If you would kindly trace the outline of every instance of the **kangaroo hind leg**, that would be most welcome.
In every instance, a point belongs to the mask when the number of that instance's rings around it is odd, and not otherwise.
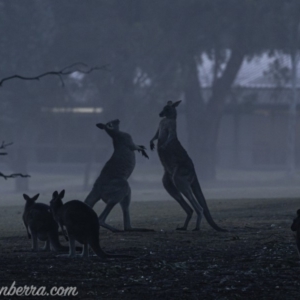
[[[84,201],[85,203],[91,207],[93,207],[101,198],[101,194],[99,190],[98,192],[95,186],[94,186],[92,190],[88,195]]]
[[[32,238],[32,251],[37,252],[39,251],[38,244],[38,239],[37,235],[38,236],[36,232],[31,230],[30,230]]]
[[[185,200],[182,196],[181,194],[172,181],[170,177],[167,173],[164,173],[163,179],[162,180],[164,187],[171,197],[173,197],[180,205],[186,213],[187,215],[186,219],[184,223],[183,227],[179,227],[175,229],[177,230],[187,230],[188,225],[191,219],[193,212],[193,210]]]
[[[119,230],[109,225],[105,222],[107,217],[116,204],[121,202],[128,193],[128,183],[126,180],[122,179],[115,179],[117,180],[113,180],[108,184],[103,187],[103,200],[106,204],[106,206],[102,213],[100,214],[99,219],[99,225],[105,228],[114,232],[119,232],[122,230]]]
[[[125,231],[129,231],[144,232],[155,231],[151,229],[141,228],[133,228],[131,225],[130,214],[130,210],[129,208],[131,200],[131,189],[129,185],[128,186],[128,190],[127,194],[120,203],[122,210],[123,214],[124,230]]]
[[[50,251],[51,250],[50,245],[50,240],[48,237],[47,240],[46,240],[44,245],[42,249],[44,251]]]
[[[60,254],[56,256],[58,257],[75,257],[76,255],[75,238],[71,235],[68,234],[69,242],[69,254]]]
[[[175,175],[173,178],[174,183],[179,191],[188,199],[195,211],[197,215],[196,226],[194,230],[192,231],[199,231],[203,214],[203,209],[194,196],[189,182],[188,179],[183,176]]]

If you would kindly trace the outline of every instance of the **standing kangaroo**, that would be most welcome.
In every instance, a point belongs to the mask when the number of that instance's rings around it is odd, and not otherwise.
[[[50,251],[50,245],[52,249],[56,251],[63,251],[67,252],[69,249],[69,247],[61,245],[59,241],[58,230],[58,226],[53,217],[50,210],[50,206],[42,203],[35,203],[39,196],[39,193],[32,198],[25,194],[22,195],[26,201],[23,216],[23,222],[27,231],[27,233],[29,240],[32,236],[32,251],[39,251],[38,244],[38,240],[46,242],[43,250]]]
[[[296,244],[299,256],[300,258],[300,209],[298,209],[297,212],[297,216],[293,221],[292,225],[291,226],[291,230],[296,232],[295,239],[296,237]]]
[[[50,203],[51,210],[54,218],[64,233],[64,228],[65,226],[67,231],[69,240],[69,250],[70,248],[69,257],[75,257],[75,240],[84,245],[81,257],[89,257],[88,246],[90,246],[97,256],[103,259],[107,258],[128,257],[133,257],[126,255],[116,255],[105,253],[101,248],[99,244],[99,221],[97,215],[93,209],[86,204],[78,200],[73,200],[63,204],[62,199],[64,197],[65,191],[64,190],[59,193],[56,190],[53,194],[53,197]]]
[[[86,198],[84,202],[92,207],[101,199],[106,203],[106,207],[99,217],[99,225],[114,232],[121,231],[105,223],[105,220],[113,208],[118,203],[120,203],[123,213],[124,231],[153,231],[149,229],[139,228],[132,228],[131,225],[129,208],[131,199],[131,190],[128,181],[127,182],[135,167],[135,150],[142,153],[143,156],[148,157],[144,146],[136,145],[129,134],[119,130],[119,125],[120,121],[117,119],[104,124],[100,123],[96,125],[100,129],[105,130],[108,135],[112,138],[113,142],[114,151],[111,157],[104,166],[91,191]]]
[[[163,183],[164,187],[169,194],[179,203],[186,213],[187,217],[183,227],[177,228],[177,230],[186,230],[192,216],[193,210],[182,196],[184,196],[188,199],[197,214],[196,226],[194,231],[199,231],[203,213],[209,224],[217,231],[228,231],[221,228],[214,222],[210,213],[199,183],[197,177],[193,163],[188,154],[181,144],[177,137],[176,122],[177,114],[176,107],[180,104],[181,100],[174,103],[170,100],[159,115],[159,116],[163,118],[160,122],[159,127],[155,135],[150,142],[150,147],[152,151],[155,148],[154,141],[158,139],[157,148],[159,157],[164,168]]]

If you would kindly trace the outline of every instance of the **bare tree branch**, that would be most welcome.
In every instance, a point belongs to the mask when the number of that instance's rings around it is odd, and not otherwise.
[[[9,174],[11,175],[6,175],[1,172],[0,173],[0,177],[2,177],[6,180],[9,178],[23,177],[26,178],[31,176],[29,175],[19,173]]]
[[[86,64],[79,62],[70,65],[58,71],[51,71],[43,73],[37,76],[29,77],[21,75],[18,75],[18,74],[3,78],[0,81],[0,86],[2,86],[4,82],[10,80],[14,79],[29,80],[36,80],[38,81],[43,77],[50,75],[54,75],[59,77],[62,83],[62,86],[64,86],[64,82],[62,76],[69,75],[73,73],[74,72],[79,72],[84,74],[88,74],[94,71],[99,70],[109,71],[108,67],[109,65],[108,64],[98,67],[92,67],[88,68]],[[87,69],[84,69],[86,70],[75,68],[74,70],[74,67],[79,67],[77,66],[82,66]]]
[[[11,141],[11,143],[7,143],[7,144],[3,141],[0,147],[0,149],[4,149],[9,146],[13,144]],[[7,152],[0,152],[0,155],[7,155]]]
[[[3,177],[6,181],[9,178],[24,177],[24,178],[29,177],[30,177],[30,175],[18,173],[10,174],[11,175],[6,175],[1,172],[0,173],[0,177]],[[5,149],[7,147],[12,145],[13,144],[12,142],[8,143],[5,143],[3,140],[0,146],[0,149]],[[5,152],[0,152],[0,155],[7,155],[7,153]]]
[[[34,77],[19,75],[18,74],[3,78],[0,81],[0,87],[2,86],[4,82],[10,80],[14,79],[29,80],[37,80],[37,81],[44,77],[49,75],[53,75],[58,76],[62,84],[63,87],[64,85],[63,76],[69,75],[73,73],[74,72],[79,72],[84,74],[88,74],[94,71],[99,70],[109,71],[108,66],[110,65],[105,65],[98,67],[88,67],[88,65],[84,63],[78,62],[65,67],[58,71],[52,71],[46,72]],[[30,177],[30,175],[18,173],[10,174],[11,175],[6,175],[1,172],[0,173],[0,177],[2,177],[6,180],[9,178],[23,177],[25,178]],[[8,146],[12,145],[14,143],[7,143],[7,144],[3,141],[1,145],[0,146],[0,150],[4,149]],[[7,153],[5,152],[0,152],[0,155],[7,155]],[[86,69],[81,69],[77,67],[81,67],[80,66],[85,68]]]

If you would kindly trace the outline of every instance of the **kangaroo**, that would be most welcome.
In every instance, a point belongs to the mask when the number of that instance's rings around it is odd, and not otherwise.
[[[104,124],[100,123],[96,125],[100,129],[105,130],[108,135],[112,138],[113,142],[114,151],[111,157],[104,166],[91,191],[86,198],[84,202],[92,208],[101,198],[107,205],[99,217],[99,225],[114,232],[118,232],[119,230],[107,224],[105,221],[110,212],[117,203],[120,203],[123,213],[124,231],[153,231],[153,230],[141,228],[132,228],[131,225],[129,208],[131,200],[131,189],[127,180],[133,172],[135,165],[135,150],[141,153],[144,157],[149,158],[145,150],[144,146],[134,144],[130,135],[119,130],[120,121],[117,119]]]
[[[299,256],[300,258],[300,209],[298,209],[297,212],[297,216],[293,221],[292,225],[291,226],[291,230],[296,232],[295,239],[296,237],[296,244]]]
[[[49,252],[51,247],[55,251],[63,251],[67,252],[69,249],[69,247],[61,245],[59,241],[58,232],[58,226],[53,218],[50,210],[50,206],[42,203],[35,203],[39,196],[39,193],[33,197],[23,194],[23,198],[24,198],[26,202],[23,215],[23,222],[27,231],[28,238],[31,239],[32,236],[32,251],[39,251],[38,244],[38,240],[45,242],[45,246],[41,249]]]
[[[196,226],[194,231],[199,231],[203,213],[209,224],[217,231],[228,231],[219,227],[212,218],[198,180],[193,163],[188,154],[181,144],[177,137],[176,121],[177,115],[176,107],[180,104],[181,100],[174,103],[170,100],[159,115],[162,119],[160,122],[158,130],[150,142],[150,147],[153,151],[155,147],[154,141],[158,140],[157,145],[157,149],[160,160],[164,168],[164,173],[162,181],[165,189],[180,205],[186,213],[187,215],[184,226],[176,229],[179,230],[186,230],[193,214],[193,210],[182,196],[184,196],[188,199],[197,214]]]
[[[83,249],[81,257],[88,257],[89,255],[88,247],[89,245],[96,255],[102,259],[108,258],[127,257],[131,257],[133,256],[112,254],[105,253],[101,248],[99,244],[99,230],[100,232],[99,221],[97,215],[93,209],[85,203],[78,200],[72,200],[64,204],[62,201],[65,193],[64,189],[58,194],[57,190],[53,193],[53,197],[50,203],[51,210],[54,218],[62,230],[66,227],[69,239],[69,257],[75,257],[75,242],[76,240],[83,245]]]

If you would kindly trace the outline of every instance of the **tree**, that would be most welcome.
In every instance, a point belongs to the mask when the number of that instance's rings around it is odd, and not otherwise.
[[[99,67],[93,67],[89,68],[86,64],[82,63],[76,63],[62,69],[58,71],[48,71],[36,76],[25,76],[16,74],[11,76],[6,77],[0,80],[0,88],[7,81],[13,80],[14,79],[18,79],[27,81],[31,81],[35,80],[39,81],[42,77],[53,75],[58,77],[63,85],[64,85],[63,76],[69,75],[75,72],[83,73],[84,74],[88,74],[96,70],[102,70],[106,69],[106,65]],[[1,172],[0,173],[0,177],[3,177],[4,179],[21,177],[22,178],[27,178],[31,176],[29,175],[28,175],[20,173],[15,173],[8,175],[6,175]],[[11,143],[7,143],[3,142],[0,146],[0,151],[5,149],[9,146],[13,144]],[[85,66],[83,67],[87,69],[86,70],[75,68],[79,65],[80,66]],[[7,152],[0,152],[0,155],[7,155]],[[23,188],[24,190],[24,185]]]
[[[6,175],[1,172],[0,173],[0,177],[3,177],[6,181],[9,178],[24,177],[22,178],[30,177],[30,176],[25,174],[19,173],[15,173],[8,175]],[[7,147],[11,145],[12,145],[12,143],[8,143],[2,142],[1,146],[0,147],[0,151],[6,149],[6,147]],[[0,155],[7,155],[7,152],[0,152]]]
[[[289,30],[290,18],[299,18],[299,1],[288,1],[252,0],[243,1],[235,0],[225,1],[219,0],[211,1],[207,0],[197,1],[172,1],[172,7],[168,0],[159,2],[143,3],[146,14],[150,12],[153,19],[156,24],[153,30],[159,33],[153,34],[155,41],[158,35],[162,41],[161,46],[152,58],[151,65],[143,65],[147,74],[151,74],[151,69],[155,74],[160,69],[160,74],[164,74],[163,70],[169,70],[163,79],[157,76],[162,82],[169,82],[169,86],[180,80],[181,93],[185,95],[188,129],[189,151],[202,178],[214,179],[216,174],[217,148],[217,142],[220,124],[229,93],[244,60],[252,58],[266,51],[271,55],[274,50],[285,49],[288,41],[287,33]],[[213,64],[210,96],[206,100],[203,96],[198,73],[198,65],[202,63],[203,54],[207,54]],[[292,6],[293,13],[285,7]],[[155,76],[152,81],[156,83]]]

